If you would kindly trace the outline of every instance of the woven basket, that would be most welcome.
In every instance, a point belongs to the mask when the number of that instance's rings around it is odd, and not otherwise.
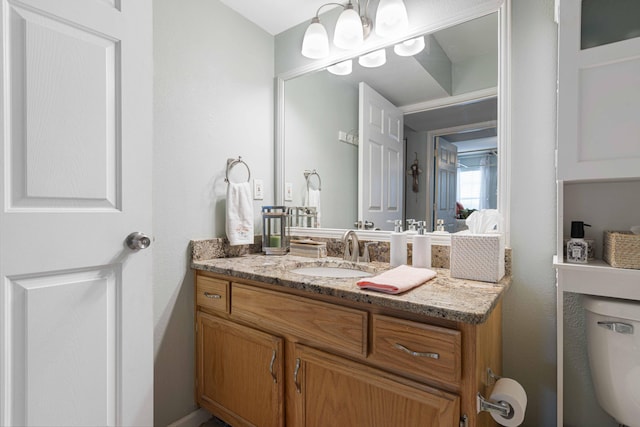
[[[630,232],[620,231],[605,231],[603,239],[603,260],[615,268],[640,269],[640,235],[636,235]]]

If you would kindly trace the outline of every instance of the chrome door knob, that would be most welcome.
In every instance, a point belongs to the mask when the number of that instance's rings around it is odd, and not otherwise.
[[[126,245],[133,250],[137,250],[144,249],[150,246],[151,242],[151,238],[143,233],[139,232],[133,232],[127,236],[126,241]]]

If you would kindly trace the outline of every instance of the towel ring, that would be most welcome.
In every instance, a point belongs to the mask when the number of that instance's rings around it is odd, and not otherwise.
[[[315,169],[311,171],[307,170],[304,171],[304,175],[306,180],[307,190],[311,189],[310,188],[310,180],[312,176],[316,176],[318,180],[318,185],[316,190],[321,191],[321,178],[320,176]]]
[[[250,182],[251,174],[250,169],[246,163],[246,162],[242,160],[241,156],[240,156],[236,159],[231,158],[227,159],[227,164],[225,176],[225,182],[229,183],[229,173],[232,168],[239,164],[241,164],[245,166],[247,170],[248,175],[247,182]]]

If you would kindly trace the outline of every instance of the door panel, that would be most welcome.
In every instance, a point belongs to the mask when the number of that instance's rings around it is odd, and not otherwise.
[[[300,368],[294,380],[300,391],[296,396],[298,400],[296,408],[304,413],[304,427],[323,427],[328,425],[382,427],[393,426],[414,427],[423,426],[452,426],[458,424],[460,406],[459,397],[439,390],[427,387],[357,363],[304,346],[296,345],[296,360],[300,359]]]
[[[363,221],[372,221],[376,228],[389,229],[394,228],[388,221],[398,219],[403,219],[404,213],[403,195],[404,191],[404,170],[403,113],[387,100],[364,83],[360,83],[359,128],[360,137],[358,175],[358,220]]]
[[[198,312],[197,316],[198,328],[197,345],[198,359],[197,366],[199,382],[197,391],[199,403],[217,415],[234,425],[248,425],[264,427],[276,427],[284,425],[284,389],[283,366],[284,355],[282,339],[260,331]]]
[[[13,389],[13,419],[25,419],[25,425],[70,425],[68,414],[74,414],[72,425],[116,425],[115,389],[119,368],[116,357],[121,343],[116,333],[121,320],[116,308],[120,285],[119,274],[111,268],[98,268],[90,270],[35,276],[9,278],[9,295],[13,303],[8,314],[13,324],[10,339],[11,356],[13,360],[10,383],[15,385]],[[76,406],[77,398],[83,395],[92,396],[87,405]]]
[[[435,152],[436,164],[435,195],[436,205],[434,208],[434,221],[433,228],[435,231],[438,218],[444,220],[445,230],[449,232],[455,232],[456,228],[456,221],[455,217],[456,213],[457,189],[457,147],[453,144],[447,142],[440,137],[436,137]]]
[[[2,67],[2,124],[0,159],[4,171],[0,179],[0,280],[0,353],[0,425],[153,425],[153,342],[151,292],[151,249],[135,252],[124,245],[125,237],[134,230],[151,234],[151,168],[146,166],[151,158],[151,95],[152,91],[151,0],[2,0]]]

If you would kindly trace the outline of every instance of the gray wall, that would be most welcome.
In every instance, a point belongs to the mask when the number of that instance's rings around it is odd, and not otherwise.
[[[186,1],[154,0],[154,60],[155,74],[153,179],[154,263],[155,371],[155,425],[164,426],[194,411],[194,350],[193,275],[189,267],[188,243],[190,239],[224,236],[224,203],[226,186],[223,180],[227,158],[241,156],[251,168],[252,177],[263,178],[265,185],[265,200],[255,202],[257,214],[261,204],[273,204],[273,119],[274,113],[273,64],[274,52],[273,37],[232,11],[217,0],[190,0]]]
[[[286,202],[287,205],[301,206],[306,192],[305,170],[317,170],[322,182],[321,197],[321,226],[327,228],[352,228],[357,218],[357,208],[358,196],[357,181],[358,147],[338,140],[338,131],[344,131],[357,135],[358,127],[358,89],[343,82],[340,76],[335,76],[324,70],[290,80],[285,83],[285,103],[287,107],[285,115],[285,181],[293,184],[294,193],[293,202]]]

